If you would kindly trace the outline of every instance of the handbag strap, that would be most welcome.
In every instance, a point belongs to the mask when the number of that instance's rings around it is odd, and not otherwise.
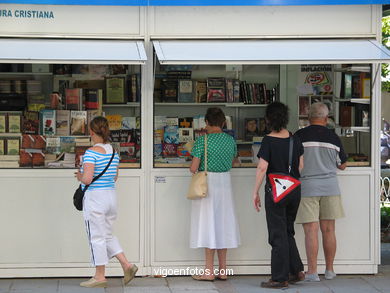
[[[206,133],[205,135],[205,142],[204,140],[205,148],[205,171],[207,174],[207,161],[208,155],[207,157],[208,149],[208,137]]]
[[[288,172],[290,175],[292,163],[293,147],[293,136],[290,136],[289,143],[289,159]]]
[[[112,155],[109,162],[105,168],[100,174],[93,178],[91,183],[89,185],[85,185],[85,187],[84,191],[86,191],[89,186],[94,182],[97,180],[106,172],[110,165],[115,155],[115,151],[113,151]]]

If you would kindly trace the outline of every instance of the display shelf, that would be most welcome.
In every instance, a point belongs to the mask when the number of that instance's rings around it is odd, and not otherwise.
[[[141,166],[141,164],[139,163],[119,163],[119,168],[140,168]]]
[[[363,72],[370,73],[371,71],[371,70],[370,66],[352,66],[350,67],[336,68],[335,67],[334,72],[348,73],[352,73],[354,72],[358,73]]]
[[[362,104],[369,104],[371,103],[371,99],[361,98],[353,98],[349,99],[341,98],[336,98],[335,101],[338,102],[348,102]]]
[[[102,107],[105,108],[125,108],[140,107],[140,103],[134,102],[130,103],[122,104],[103,104]]]
[[[20,133],[0,133],[0,137],[20,137],[23,135]]]
[[[360,162],[348,162],[346,163],[347,167],[357,167],[370,166],[370,162],[364,161]]]
[[[162,163],[155,163],[154,166],[156,168],[189,168],[191,163],[186,163],[188,164],[182,163],[178,164]],[[257,164],[255,163],[234,163],[233,166],[233,168],[243,168],[247,167],[248,168],[252,168],[257,167]]]
[[[50,72],[0,72],[0,76],[18,76],[22,75],[27,76],[51,76],[54,74]]]
[[[155,103],[156,106],[214,106],[235,107],[265,107],[269,104],[254,104],[234,103]]]

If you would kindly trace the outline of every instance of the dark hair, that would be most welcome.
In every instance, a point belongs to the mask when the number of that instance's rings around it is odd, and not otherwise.
[[[226,120],[225,114],[223,112],[220,108],[216,107],[212,108],[208,108],[205,118],[205,119],[211,127],[212,126],[223,127]]]
[[[288,107],[284,104],[280,102],[273,102],[267,106],[266,111],[265,117],[267,122],[267,126],[272,130],[279,132],[280,131],[284,128],[286,128],[289,120],[289,111]]]
[[[90,122],[89,126],[92,131],[99,136],[102,137],[104,143],[107,143],[109,140],[110,133],[109,126],[108,122],[106,118],[101,116],[97,116]]]

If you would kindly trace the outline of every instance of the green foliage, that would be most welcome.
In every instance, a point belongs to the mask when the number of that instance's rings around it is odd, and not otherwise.
[[[384,229],[390,229],[390,206],[382,206],[381,209],[381,228]]]
[[[390,41],[390,16],[387,16],[382,18],[382,43],[385,47],[389,49]],[[390,70],[389,63],[383,63],[382,66],[381,74],[383,78],[387,78],[390,74]],[[382,91],[385,91],[390,92],[390,81],[382,81]]]

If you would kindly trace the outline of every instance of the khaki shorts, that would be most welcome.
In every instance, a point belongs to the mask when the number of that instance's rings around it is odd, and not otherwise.
[[[296,223],[306,223],[317,222],[320,220],[333,220],[344,217],[344,212],[342,203],[341,196],[313,196],[311,197],[302,197],[299,208],[297,214]]]

